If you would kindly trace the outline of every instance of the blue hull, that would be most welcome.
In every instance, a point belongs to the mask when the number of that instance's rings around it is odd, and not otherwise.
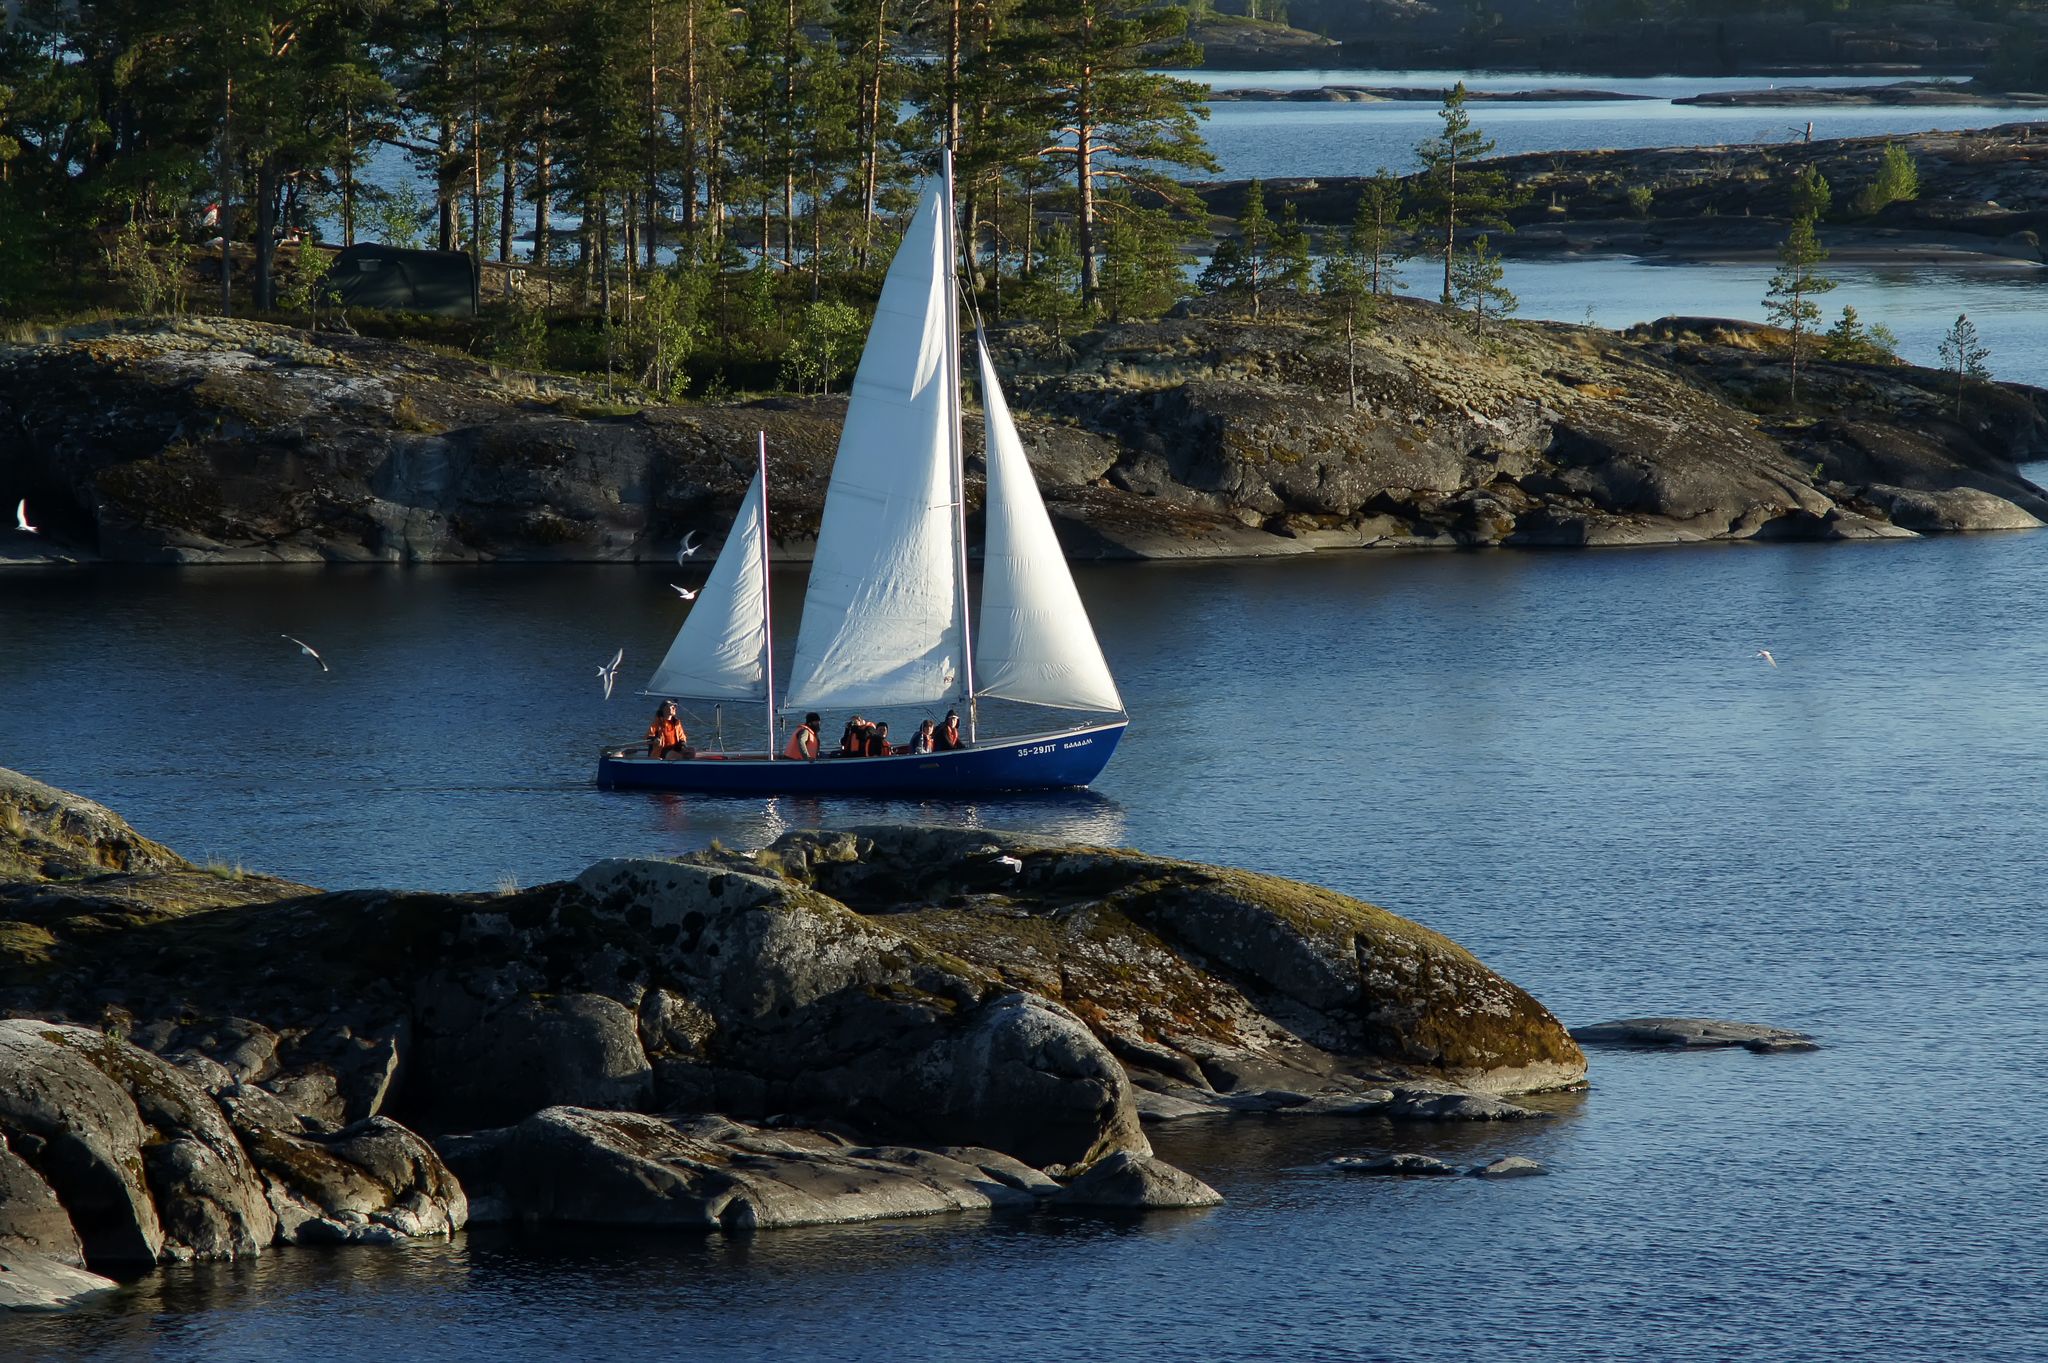
[[[825,793],[961,795],[1086,787],[1098,776],[1111,757],[1128,721],[993,742],[950,752],[877,758],[826,758],[813,762],[745,756],[702,755],[692,760],[660,761],[608,751],[600,759],[596,783],[603,788],[668,790],[733,795],[793,795]]]

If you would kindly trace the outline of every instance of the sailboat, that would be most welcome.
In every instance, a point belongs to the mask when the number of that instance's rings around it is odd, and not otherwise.
[[[960,794],[1086,787],[1101,773],[1128,724],[1128,715],[1064,559],[978,327],[975,339],[985,423],[986,526],[978,629],[970,623],[961,413],[962,378],[950,153],[939,181],[927,187],[890,267],[859,364],[830,481],[786,689],[777,696],[769,584],[768,477],[765,434],[752,481],[705,586],[645,689],[650,696],[762,707],[764,748],[659,761],[634,748],[610,747],[599,757],[599,786],[742,794],[850,792]],[[944,706],[964,715],[963,747],[883,757],[783,757],[778,714]],[[980,734],[980,702],[986,698],[1075,715],[1070,724],[1001,737]]]

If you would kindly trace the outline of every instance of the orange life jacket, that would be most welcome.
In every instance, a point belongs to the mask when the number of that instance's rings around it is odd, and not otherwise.
[[[658,717],[650,726],[647,739],[657,753],[687,744],[687,735],[677,720]]]
[[[956,723],[937,728],[934,735],[934,747],[939,750],[949,750],[961,748],[962,744]]]
[[[896,751],[887,739],[871,731],[866,739],[865,755],[871,757],[884,757],[892,755]]]
[[[784,755],[788,759],[803,760],[815,759],[818,754],[818,739],[816,733],[807,725],[800,725],[792,735],[786,747]]]

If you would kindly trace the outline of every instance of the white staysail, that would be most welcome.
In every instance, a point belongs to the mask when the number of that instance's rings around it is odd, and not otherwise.
[[[767,616],[763,562],[765,543],[763,475],[758,470],[737,513],[732,529],[698,597],[646,689],[656,695],[723,700],[761,700],[767,697],[768,683],[765,671]]]
[[[985,346],[978,341],[979,374],[985,414],[987,483],[986,528],[980,616],[974,645],[977,694],[1050,707],[1122,712],[1123,705],[1053,529]]]
[[[888,271],[857,374],[828,490],[784,706],[793,708],[857,707],[924,704],[958,694],[962,656],[952,439],[959,406],[950,347],[954,286],[942,189],[930,185]]]

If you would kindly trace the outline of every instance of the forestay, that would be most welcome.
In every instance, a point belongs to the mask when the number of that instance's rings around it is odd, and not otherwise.
[[[986,530],[980,615],[975,643],[976,690],[981,695],[1051,707],[1122,712],[1122,702],[1060,547],[986,349],[978,340],[979,374],[985,414],[987,482]]]
[[[767,624],[764,573],[764,486],[758,470],[738,512],[731,532],[691,610],[646,688],[651,694],[721,700],[763,700],[767,696],[764,657]]]
[[[888,272],[859,367],[824,507],[785,704],[794,709],[925,704],[957,693],[961,656],[950,439],[958,408],[947,351],[953,279],[946,253],[941,189],[929,185]]]

